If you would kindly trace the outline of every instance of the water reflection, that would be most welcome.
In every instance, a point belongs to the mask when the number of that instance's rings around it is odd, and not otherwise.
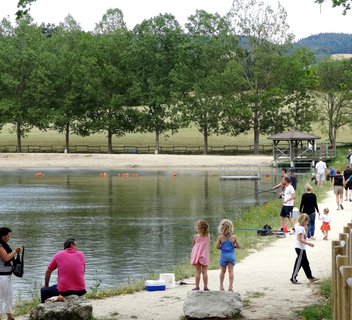
[[[194,222],[201,218],[207,219],[214,234],[220,220],[224,217],[233,218],[241,212],[241,207],[255,205],[272,199],[273,194],[259,192],[270,188],[274,183],[272,171],[269,179],[258,181],[220,181],[218,175],[205,172],[178,172],[176,177],[172,177],[171,172],[138,172],[139,176],[120,177],[118,172],[109,172],[109,177],[101,177],[98,172],[90,170],[47,171],[43,177],[37,177],[29,170],[3,171],[0,180],[0,208],[1,224],[11,227],[13,231],[12,245],[23,243],[26,247],[26,266],[24,279],[15,279],[15,291],[21,290],[23,295],[28,296],[35,283],[42,284],[45,270],[53,254],[62,248],[64,240],[70,237],[76,238],[80,249],[87,255],[87,288],[94,286],[97,279],[101,280],[103,288],[115,287],[151,272],[166,272],[171,265],[182,262],[189,256]]]

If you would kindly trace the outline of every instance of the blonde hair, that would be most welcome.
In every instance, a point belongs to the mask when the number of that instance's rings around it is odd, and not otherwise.
[[[209,225],[207,221],[203,220],[200,220],[196,222],[195,229],[201,236],[207,236],[209,233],[208,228],[209,230]]]
[[[312,191],[313,189],[313,187],[308,183],[306,184],[305,184],[304,188],[306,192]]]
[[[327,207],[325,208],[324,208],[323,212],[325,213],[329,213],[329,208]]]
[[[302,215],[301,213],[298,219],[298,223],[302,226],[304,222],[309,221],[309,217],[306,213],[302,213]]]
[[[223,219],[220,223],[219,228],[218,226],[218,231],[220,235],[222,235],[226,237],[228,237],[232,235],[234,230],[233,225],[231,221],[227,219]]]

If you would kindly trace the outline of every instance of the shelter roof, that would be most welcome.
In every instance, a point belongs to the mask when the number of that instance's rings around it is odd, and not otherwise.
[[[267,139],[274,140],[292,141],[293,140],[310,140],[321,139],[321,137],[309,134],[304,132],[296,131],[288,131],[290,132],[285,132],[274,135],[267,137]]]

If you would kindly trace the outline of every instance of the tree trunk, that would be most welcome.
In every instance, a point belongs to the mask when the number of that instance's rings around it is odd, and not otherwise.
[[[253,124],[254,134],[254,153],[255,155],[259,154],[259,138],[260,134],[259,129],[259,118],[258,111],[255,111],[254,114]]]
[[[16,125],[16,129],[17,145],[17,152],[20,153],[22,152],[21,139],[21,125],[22,124],[18,123]]]
[[[155,141],[155,154],[158,154],[160,150],[160,134],[158,130],[159,129],[156,129],[155,134],[156,134]]]
[[[207,155],[208,153],[208,130],[207,126],[205,126],[203,132],[204,149],[204,155]]]
[[[68,153],[71,151],[69,150],[70,144],[70,124],[68,123],[66,124],[65,135],[65,149],[66,153]]]
[[[112,146],[112,134],[111,130],[108,130],[108,153],[111,154],[113,153]]]
[[[334,97],[329,94],[327,100],[329,113],[328,114],[328,131],[329,141],[331,146],[335,145],[336,141],[336,128],[334,124],[334,114],[335,104]],[[335,130],[335,135],[334,133]]]

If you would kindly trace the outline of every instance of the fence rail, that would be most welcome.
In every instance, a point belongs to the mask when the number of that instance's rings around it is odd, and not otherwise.
[[[334,314],[333,320],[352,320],[352,310],[351,312],[352,304],[352,223],[348,223],[346,227],[344,227],[343,232],[339,236],[339,240],[335,241],[332,241],[332,286],[334,302],[333,308]]]
[[[241,145],[218,145],[214,146],[210,145],[208,148],[208,154],[238,155],[239,154],[253,154],[254,150],[254,145],[249,145],[245,146]],[[158,153],[167,154],[204,154],[204,146],[196,146],[178,145],[176,146],[160,146]],[[23,153],[34,153],[38,152],[45,153],[64,153],[66,148],[64,145],[44,145],[28,144],[21,147]],[[124,153],[155,154],[155,146],[112,145],[112,152],[117,154]],[[107,145],[70,145],[69,152],[74,153],[108,153],[109,151]],[[258,148],[259,153],[264,154],[272,154],[273,148],[273,144],[260,144]],[[18,150],[16,145],[0,145],[0,152],[5,153],[14,153]],[[311,152],[310,156],[334,156],[334,149],[328,148],[328,151],[324,153],[319,148],[315,153]],[[344,147],[351,147],[351,144],[346,144],[338,141],[335,146]]]
[[[227,154],[231,155],[236,154],[251,154],[254,150],[254,145],[245,146],[233,145],[224,145],[220,146],[208,146],[208,154]],[[169,147],[160,146],[158,153],[167,154],[204,154],[204,146],[194,146],[180,145],[178,146],[167,146]],[[123,153],[155,154],[155,146],[144,146],[122,145],[112,145],[112,153],[118,154]],[[38,152],[47,153],[61,153],[65,152],[65,146],[53,145],[36,145],[33,144],[29,145],[22,145],[21,150],[24,153],[34,153]],[[69,153],[108,153],[109,151],[107,145],[71,145],[69,149]],[[0,152],[5,153],[14,153],[18,150],[16,145],[0,145]],[[259,145],[259,152],[270,154],[272,151],[272,144],[267,145]]]

